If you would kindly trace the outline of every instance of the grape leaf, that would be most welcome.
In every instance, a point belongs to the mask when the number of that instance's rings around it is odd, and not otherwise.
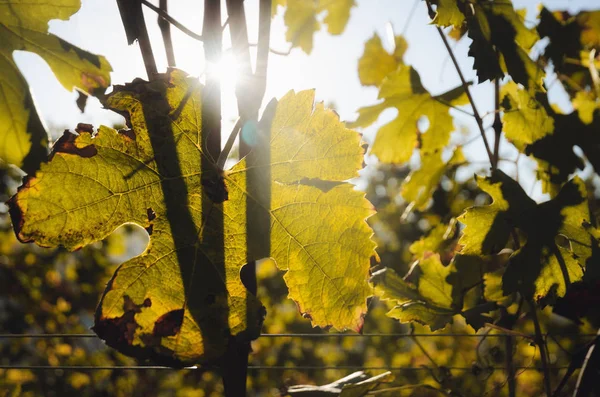
[[[437,151],[432,153],[426,153],[421,156],[421,164],[419,169],[411,171],[407,178],[403,183],[401,193],[402,197],[408,202],[412,204],[417,210],[424,210],[428,206],[433,193],[438,186],[442,177],[449,167],[459,165],[465,161],[461,148],[457,148],[448,162],[446,163],[442,160],[441,151]]]
[[[460,10],[456,0],[436,0],[431,2],[431,3],[436,5],[436,12],[432,22],[437,25],[443,27],[447,27],[451,26],[456,29],[461,29],[465,21],[465,16]]]
[[[567,84],[563,85],[572,98],[582,87],[593,86],[591,77],[588,68],[579,62],[581,51],[600,50],[600,11],[583,11],[573,16],[567,11],[559,10],[552,12],[545,7],[540,10],[540,21],[536,29],[542,38],[547,37],[550,41],[545,49],[544,57],[552,61],[555,71],[559,74],[568,77]]]
[[[407,48],[407,41],[401,36],[395,36],[395,50],[391,54],[383,48],[380,37],[375,33],[372,38],[366,42],[363,54],[359,60],[358,65],[358,73],[361,84],[367,86],[379,86],[387,75],[396,70],[399,64],[403,64],[403,56]]]
[[[0,4],[0,70],[0,122],[1,128],[0,159],[18,166],[27,172],[34,172],[47,155],[47,135],[38,115],[27,83],[12,58],[13,51],[20,50],[36,53],[46,61],[57,78],[66,89],[71,90],[75,87],[87,94],[101,95],[110,84],[110,66],[104,57],[92,54],[77,47],[52,34],[47,33],[48,22],[53,19],[66,20],[80,8],[80,0],[59,0],[51,2],[36,0],[28,2],[8,0]]]
[[[284,22],[287,27],[286,36],[286,40],[291,43],[292,48],[299,47],[309,55],[313,47],[313,36],[322,26],[317,17],[324,14],[323,23],[327,26],[328,32],[333,35],[338,35],[343,32],[350,17],[351,8],[356,5],[354,0],[319,0],[315,1],[293,0],[279,0],[274,4],[275,10],[278,5],[287,6],[284,16]]]
[[[424,258],[427,254],[432,253],[439,252],[447,242],[447,236],[451,230],[451,226],[443,223],[439,223],[430,230],[427,235],[412,243],[409,248],[410,253],[413,254],[416,259]]]
[[[504,77],[505,73],[510,74],[515,81],[529,88],[544,91],[542,84],[544,73],[542,69],[529,57],[528,52],[539,39],[537,32],[533,29],[529,29],[524,25],[525,13],[514,9],[511,0],[481,1],[448,0],[438,0],[436,12],[433,22],[441,26],[451,26],[459,32],[464,28],[460,25],[466,24],[468,35],[472,40],[468,54],[474,58],[474,67],[477,71],[480,82]]]
[[[263,149],[258,148],[228,171],[220,171],[202,149],[208,133],[202,130],[201,84],[176,69],[150,83],[141,80],[119,87],[107,98],[107,106],[127,117],[132,129],[118,132],[102,126],[94,137],[87,128],[79,128],[79,135],[67,133],[55,146],[50,160],[34,177],[30,177],[9,203],[14,226],[20,241],[34,241],[41,246],[64,246],[72,250],[105,238],[123,223],[135,223],[146,228],[151,240],[145,252],[120,266],[109,283],[96,313],[95,331],[112,346],[138,358],[149,358],[168,365],[203,363],[219,358],[231,336],[253,340],[260,332],[264,310],[259,301],[245,289],[239,273],[246,262],[272,256],[284,274],[290,298],[296,301],[301,312],[311,319],[314,326],[361,329],[369,295],[368,274],[374,247],[365,219],[373,213],[370,203],[350,184],[340,182],[356,176],[364,158],[359,135],[343,126],[336,114],[318,103],[313,110],[314,91],[290,92],[277,104],[269,129],[268,117],[259,123],[258,134],[270,134]],[[331,186],[321,191],[313,181],[325,181]],[[250,219],[267,219],[264,225],[251,224]],[[263,179],[250,181],[251,174]],[[264,237],[260,245],[251,242]]]
[[[542,182],[542,190],[555,196],[561,185],[567,181],[569,176],[578,169],[583,169],[585,164],[584,159],[573,150],[575,146],[580,147],[583,153],[593,166],[596,173],[600,173],[600,136],[596,133],[600,127],[600,111],[596,110],[594,103],[582,98],[586,93],[578,94],[573,102],[576,107],[576,111],[569,114],[563,114],[551,106],[545,93],[537,92],[533,94],[509,83],[507,88],[503,90],[503,96],[502,105],[504,109],[503,126],[506,135],[522,152],[535,158],[538,163],[537,176]]]
[[[380,103],[372,106],[363,107],[358,110],[359,116],[355,122],[349,123],[351,127],[366,127],[375,122],[383,111],[388,108],[394,108],[398,109],[398,115],[394,120],[380,128],[371,149],[371,153],[377,156],[380,161],[386,163],[403,163],[409,160],[415,147],[420,140],[421,153],[426,154],[438,151],[447,146],[453,127],[452,118],[449,113],[450,106],[456,106],[468,103],[463,88],[459,87],[438,96],[433,96],[422,86],[420,78],[416,70],[406,65],[399,65],[397,69],[386,77],[381,84],[378,98],[384,100]],[[417,124],[422,117],[428,118],[429,126],[423,134],[419,133]]]
[[[502,105],[504,109],[504,114],[502,119],[506,138],[510,140],[518,147],[531,144],[547,135],[552,134],[554,129],[554,120],[548,114],[544,106],[535,98],[536,94],[521,88],[513,82],[509,82],[501,88]]]
[[[600,109],[600,103],[599,98],[595,98],[590,92],[582,91],[578,91],[572,101],[572,105],[577,112],[581,121],[585,124],[592,124],[594,117],[594,113]]]
[[[430,327],[432,331],[443,328],[452,321],[452,316],[460,312],[454,306],[452,295],[452,286],[445,280],[451,269],[442,264],[438,254],[433,254],[418,263],[421,273],[416,288],[401,278],[390,268],[385,268],[374,273],[371,278],[377,292],[382,300],[388,300],[397,304],[386,315],[396,319],[403,323],[408,323],[414,321]]]
[[[468,208],[459,220],[466,226],[459,241],[463,246],[461,254],[468,255],[488,255],[497,253],[506,246],[511,234],[518,230],[526,236],[526,242],[511,256],[503,278],[503,290],[505,295],[515,292],[520,292],[529,298],[534,298],[539,301],[551,294],[563,297],[569,284],[582,278],[585,261],[591,254],[591,238],[583,226],[589,223],[590,217],[587,203],[585,186],[582,180],[576,177],[564,185],[556,197],[540,205],[531,200],[516,182],[501,171],[495,171],[490,178],[477,178],[478,186],[494,199],[490,205]]]

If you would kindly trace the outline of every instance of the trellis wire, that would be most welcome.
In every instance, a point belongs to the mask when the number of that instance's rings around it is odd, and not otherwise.
[[[395,337],[399,338],[422,337],[475,337],[488,338],[492,337],[499,338],[532,338],[533,336],[524,334],[510,333],[483,334],[449,333],[432,334],[426,333],[378,333],[356,334],[334,333],[321,334],[299,333],[267,333],[260,336],[264,338],[330,338],[334,337],[343,338],[349,337],[353,338],[360,337]],[[212,370],[218,368],[204,367],[200,368],[196,367],[173,368],[164,366],[141,365],[103,366],[75,365],[60,365],[56,366],[46,365],[0,365],[0,370],[14,369],[21,370],[66,370],[83,371],[106,370]],[[365,366],[349,366],[345,365],[339,366],[277,366],[249,365],[248,370],[376,370],[399,371],[431,371],[433,368],[427,366],[411,367]],[[72,338],[97,338],[97,334],[89,333],[44,333],[32,334],[0,334],[0,339],[29,339]],[[596,334],[546,334],[542,336],[585,337],[596,337]],[[522,366],[517,366],[513,369],[524,371],[530,370],[541,371],[542,367]],[[443,367],[452,371],[471,371],[474,367]],[[564,370],[570,368],[567,366],[551,366],[549,370]],[[506,367],[485,367],[489,370],[506,370]]]
[[[60,365],[56,366],[44,365],[0,365],[0,370],[6,369],[29,370],[176,370],[202,370],[202,371],[219,369],[215,367],[193,367],[175,368],[163,366],[145,366],[141,365],[133,366],[112,366]],[[435,369],[427,366],[413,367],[398,367],[376,366],[277,366],[249,365],[248,370],[349,370],[376,370],[399,371],[430,371]],[[464,371],[472,371],[473,367],[446,367],[442,367],[449,370]],[[515,369],[520,370],[529,370],[542,371],[541,367],[516,366]],[[564,370],[570,368],[567,366],[552,366],[550,370]],[[505,370],[505,367],[486,367],[483,369],[494,370]]]
[[[262,338],[281,338],[288,337],[311,338],[353,337],[404,337],[408,338],[413,337],[475,337],[488,338],[492,337],[504,338],[509,337],[522,338],[526,338],[530,339],[536,336],[532,335],[513,333],[481,334],[445,333],[436,334],[420,333],[409,334],[403,333],[378,333],[356,334],[333,333],[321,334],[299,333],[267,333],[259,335]],[[0,339],[29,338],[97,338],[97,334],[87,333],[72,334],[68,333],[48,333],[46,334],[0,334]],[[542,337],[554,336],[555,337],[596,337],[596,334],[543,334]]]

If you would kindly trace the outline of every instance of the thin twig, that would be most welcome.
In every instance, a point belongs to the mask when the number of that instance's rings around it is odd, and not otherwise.
[[[447,50],[454,65],[461,82],[463,88],[467,96],[473,110],[473,115],[479,128],[490,163],[493,164],[493,154],[486,136],[482,120],[476,107],[475,102],[469,90],[469,87],[459,66],[457,60],[443,31],[439,26],[435,26]],[[430,13],[434,13],[433,8],[428,0],[426,3]]]
[[[185,34],[196,40],[200,41],[204,41],[203,36],[198,34],[194,32],[189,29],[172,17],[170,15],[146,0],[141,0],[141,3],[146,6],[150,9],[155,12],[163,19],[167,21]]]
[[[168,0],[160,0],[159,4],[160,10],[163,12],[159,15],[157,23],[160,29],[164,44],[167,59],[167,63],[169,67],[176,67],[175,57],[172,39],[171,34],[171,23],[167,20],[162,17],[163,13],[164,14],[168,15]]]
[[[424,347],[417,338],[413,335],[411,335],[413,340],[422,352],[429,360],[436,369],[439,369],[439,367],[435,361],[434,361],[432,356],[428,353]]]
[[[506,364],[507,380],[509,392],[509,397],[516,397],[516,380],[514,364],[513,357],[513,339],[511,336],[507,336],[505,341],[506,357]]]
[[[147,74],[150,81],[154,80],[158,74],[157,68],[150,41],[141,6],[139,6],[139,10],[136,10],[136,23],[139,30],[138,42],[143,59]]]
[[[544,340],[539,321],[537,314],[537,309],[533,301],[534,300],[529,300],[530,310],[534,324],[535,332],[535,342],[538,346],[540,350],[540,355],[542,363],[542,368],[544,376],[544,383],[545,391],[547,396],[552,396],[552,390],[550,380],[550,372],[547,353],[547,347]]]
[[[234,143],[240,131],[242,126],[241,120],[239,117],[231,132],[225,145],[220,154],[216,164],[219,170],[223,170],[225,164],[230,153]]]
[[[285,56],[289,56],[293,47],[289,46],[291,47],[286,50],[276,50],[278,49],[269,48],[269,52],[274,54],[276,55]],[[256,43],[249,43],[249,46],[252,47],[256,47],[259,45]]]
[[[497,169],[498,165],[500,144],[502,129],[502,122],[500,116],[500,83],[498,77],[494,81],[495,103],[495,115],[493,124],[493,128],[495,133],[494,149],[493,153],[492,170]]]
[[[593,343],[590,347],[584,359],[574,390],[573,397],[577,397],[579,390],[583,381],[584,375],[588,366],[591,357],[596,347],[596,345],[598,341],[598,339],[596,339],[596,343]],[[597,333],[597,336],[600,336],[600,328]]]

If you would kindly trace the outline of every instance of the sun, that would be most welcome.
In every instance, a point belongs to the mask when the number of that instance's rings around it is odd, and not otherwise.
[[[215,63],[209,63],[207,69],[207,77],[215,76],[220,80],[222,85],[230,85],[235,86],[236,83],[239,77],[240,69],[240,65],[238,60],[234,56],[231,52],[225,52],[219,61]]]

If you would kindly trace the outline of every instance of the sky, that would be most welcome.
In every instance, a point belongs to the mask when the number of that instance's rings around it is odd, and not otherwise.
[[[343,34],[334,37],[323,30],[314,35],[314,48],[310,56],[295,48],[288,56],[270,54],[265,104],[273,97],[281,98],[290,89],[299,90],[315,88],[317,100],[333,105],[343,121],[353,121],[357,116],[357,108],[377,103],[377,89],[373,87],[362,87],[358,79],[357,64],[365,43],[376,31],[384,40],[384,44],[391,50],[387,25],[391,26],[396,34],[404,34],[409,44],[404,60],[419,72],[424,86],[434,95],[460,85],[460,81],[438,34],[430,22],[424,2],[419,0],[356,0],[357,6],[352,9],[351,18]],[[67,21],[51,21],[49,31],[72,43],[92,52],[106,56],[113,68],[112,84],[123,84],[137,77],[147,78],[137,43],[128,47],[116,2],[104,0],[82,0],[81,10]],[[13,56],[31,87],[41,118],[54,131],[75,127],[78,122],[90,123],[96,126],[123,123],[122,117],[103,109],[96,99],[89,100],[85,113],[81,113],[75,105],[76,93],[65,90],[53,76],[48,66],[35,54],[18,51]],[[206,69],[202,44],[172,27],[177,66],[192,75],[201,77]],[[169,14],[197,34],[202,32],[202,2],[197,0],[171,0]],[[237,115],[233,79],[223,80],[223,132],[230,131]],[[166,71],[166,59],[154,13],[146,8],[145,15],[159,71]],[[552,10],[559,9],[575,13],[581,10],[600,8],[600,0],[548,0],[543,3]],[[471,89],[480,114],[484,115],[493,110],[493,86],[489,83],[475,84]],[[476,73],[472,70],[472,58],[467,56],[469,40],[464,39],[452,45],[466,79],[477,83]],[[273,22],[271,40],[271,48],[285,51],[290,47],[286,40],[281,8]],[[453,134],[453,143],[465,142],[478,131],[472,117],[453,111],[457,128],[470,131],[470,135]],[[245,0],[251,42],[257,42],[258,0]],[[559,84],[551,84],[553,77],[549,77],[545,83],[551,86],[549,93],[550,100],[562,106],[564,111],[570,111]],[[467,153],[470,159],[484,163],[487,159],[481,140],[468,146]],[[364,130],[365,140],[371,143],[378,127],[395,116],[395,110],[387,110],[377,124]],[[528,8],[527,20],[535,21],[538,1],[514,0],[515,8]],[[540,185],[535,185],[532,177],[521,182],[527,191],[537,197],[541,197]],[[514,159],[518,153],[501,144],[501,157]],[[529,170],[536,165],[533,161],[520,161],[520,169]],[[509,162],[501,165],[510,175],[515,175],[515,166]],[[491,125],[494,116],[484,117],[484,125]],[[225,47],[230,47],[226,36]]]

